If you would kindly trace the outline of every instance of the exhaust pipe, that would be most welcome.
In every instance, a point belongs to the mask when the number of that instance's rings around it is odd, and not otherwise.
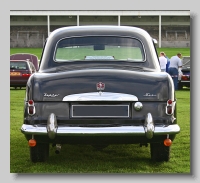
[[[61,144],[56,144],[56,148],[55,153],[58,154],[60,153],[61,148]]]

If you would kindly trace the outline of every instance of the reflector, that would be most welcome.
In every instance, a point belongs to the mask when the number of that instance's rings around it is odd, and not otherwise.
[[[32,147],[36,146],[36,140],[34,139],[30,139],[28,142],[29,146]]]
[[[168,138],[164,140],[164,145],[167,146],[171,146],[172,142],[171,139]]]

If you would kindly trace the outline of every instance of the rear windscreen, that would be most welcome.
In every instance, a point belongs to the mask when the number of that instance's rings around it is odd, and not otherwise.
[[[17,61],[14,62],[10,61],[10,70],[14,69],[17,70],[27,70],[28,68],[27,64],[28,63],[19,61],[15,62]]]
[[[55,51],[54,60],[58,62],[76,61],[85,60],[112,60],[119,61],[123,60],[133,62],[144,62],[145,60],[145,53],[143,45],[139,39],[129,37],[107,36],[85,36],[83,37],[72,37],[63,39],[58,42]]]

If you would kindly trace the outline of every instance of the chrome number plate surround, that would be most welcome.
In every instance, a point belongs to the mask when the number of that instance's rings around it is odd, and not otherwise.
[[[130,109],[130,105],[129,104],[113,105],[88,105],[72,104],[71,109],[71,117],[74,118],[130,118],[130,112],[129,114]]]

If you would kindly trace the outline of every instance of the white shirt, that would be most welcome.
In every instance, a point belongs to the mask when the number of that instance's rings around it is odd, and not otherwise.
[[[179,66],[182,66],[182,60],[177,56],[172,56],[170,60],[170,63],[169,68],[174,68],[178,69]]]
[[[159,59],[161,69],[166,69],[167,60],[164,56],[160,56]]]

